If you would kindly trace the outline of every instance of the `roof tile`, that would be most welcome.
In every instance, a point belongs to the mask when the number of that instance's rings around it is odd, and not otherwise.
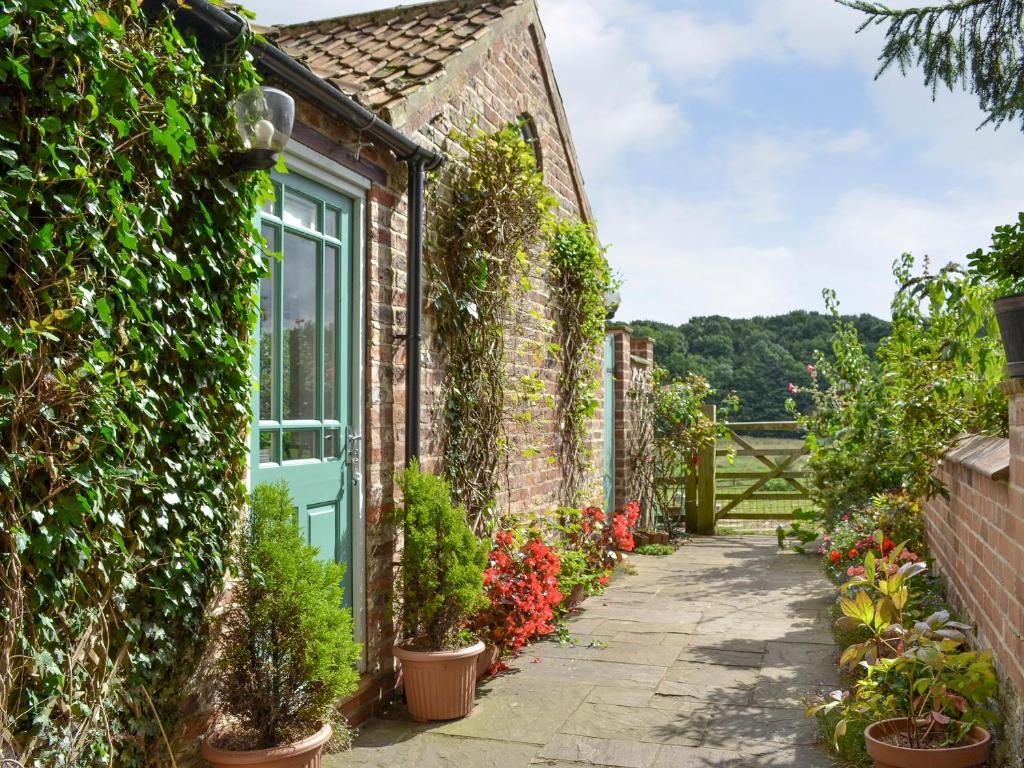
[[[280,27],[277,41],[285,52],[316,68],[315,72],[368,107],[381,108],[397,102],[442,74],[448,61],[486,33],[491,25],[500,19],[507,10],[522,4],[527,0],[445,0]]]

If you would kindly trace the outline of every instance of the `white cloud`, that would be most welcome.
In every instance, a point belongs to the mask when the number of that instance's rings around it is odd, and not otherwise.
[[[543,20],[556,74],[571,120],[574,139],[588,179],[596,180],[616,166],[627,152],[651,151],[655,147],[662,151],[686,134],[688,125],[678,106],[664,100],[659,94],[652,67],[639,56],[633,40],[626,29],[615,22],[618,11],[608,12],[614,5],[608,2],[581,0],[551,0],[544,3]]]

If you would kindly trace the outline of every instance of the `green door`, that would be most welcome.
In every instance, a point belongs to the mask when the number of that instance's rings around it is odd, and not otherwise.
[[[604,355],[604,423],[603,434],[604,456],[604,486],[605,510],[609,512],[614,511],[615,506],[615,387],[614,364],[614,337],[608,333],[605,338]]]
[[[360,437],[353,428],[358,425],[354,349],[356,326],[357,267],[353,257],[353,200],[297,175],[274,176],[276,200],[267,203],[259,221],[270,251],[281,257],[266,256],[269,275],[261,281],[258,345],[254,365],[260,384],[254,398],[253,483],[285,481],[297,506],[297,523],[308,542],[318,548],[322,558],[346,564],[345,599],[352,606],[353,498],[357,498]]]

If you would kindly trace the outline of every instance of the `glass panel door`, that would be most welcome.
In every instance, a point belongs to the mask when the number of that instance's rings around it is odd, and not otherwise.
[[[296,504],[297,521],[309,544],[316,546],[323,558],[352,565],[352,482],[356,469],[355,402],[353,318],[357,310],[352,220],[353,201],[309,180],[291,174],[273,179],[277,198],[261,212],[261,230],[266,241],[266,276],[261,280],[258,346],[254,367],[259,386],[254,405],[253,469],[254,483],[285,481]],[[351,604],[351,574],[346,574],[345,599]]]

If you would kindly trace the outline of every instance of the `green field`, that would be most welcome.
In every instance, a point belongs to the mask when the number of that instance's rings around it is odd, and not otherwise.
[[[754,521],[748,520],[722,520],[718,527],[720,531],[749,530],[774,530],[779,520],[798,509],[809,510],[811,505],[808,500],[782,499],[778,500],[758,499],[744,501],[729,513],[739,515],[779,515],[779,519]],[[731,460],[724,456],[718,456],[716,463],[716,473],[731,472],[768,472],[772,471],[758,457],[737,455]],[[803,446],[803,440],[797,437],[753,437],[741,435],[743,439],[757,449],[797,450]],[[716,487],[719,493],[735,494],[741,492],[756,483],[756,479],[718,477],[716,479]],[[758,489],[758,493],[775,493],[792,494],[796,490],[784,479],[776,478]],[[803,470],[807,457],[802,457],[788,468],[787,472]],[[773,455],[765,458],[775,463],[786,461],[787,456]],[[734,446],[731,441],[720,441],[718,445],[719,450]],[[728,502],[724,500],[719,503],[724,508]]]

